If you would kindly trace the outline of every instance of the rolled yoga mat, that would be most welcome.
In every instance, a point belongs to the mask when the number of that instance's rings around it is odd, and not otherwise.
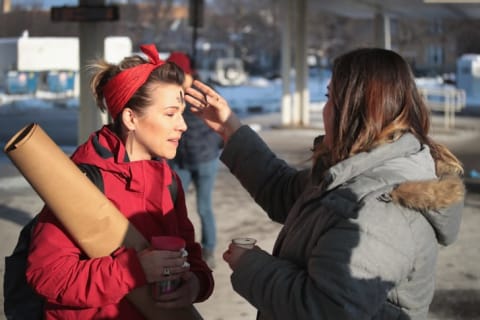
[[[100,257],[109,255],[122,245],[139,251],[149,247],[149,243],[143,236],[81,171],[76,165],[51,139],[38,124],[33,123],[26,126],[19,131],[5,144],[4,151],[37,193],[56,216],[80,247],[91,258]],[[175,320],[202,319],[194,307],[173,309],[163,309],[156,307],[147,286],[135,289],[126,296],[134,304],[147,319],[170,319]]]

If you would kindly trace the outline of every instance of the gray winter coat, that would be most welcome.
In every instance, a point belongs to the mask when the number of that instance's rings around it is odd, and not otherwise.
[[[230,139],[224,149],[221,159],[272,219],[284,225],[277,239],[272,255],[259,249],[250,250],[242,256],[231,278],[234,289],[259,310],[259,319],[280,319],[291,320],[310,319],[425,319],[434,293],[434,277],[439,243],[445,246],[454,241],[459,230],[464,194],[463,181],[451,172],[436,172],[436,166],[427,147],[421,145],[413,135],[407,133],[394,143],[383,145],[370,152],[360,153],[330,168],[328,179],[321,181],[312,181],[319,174],[308,170],[298,171],[277,158],[250,127],[242,126]]]

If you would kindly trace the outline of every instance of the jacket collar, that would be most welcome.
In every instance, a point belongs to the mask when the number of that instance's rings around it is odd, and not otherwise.
[[[386,164],[396,163],[399,158],[420,163],[423,167],[422,170],[425,176],[433,176],[435,173],[432,159],[429,152],[422,152],[426,147],[421,145],[419,141],[411,134],[407,133],[394,142],[382,145],[368,152],[362,152],[331,167],[326,173],[327,179],[331,181],[326,190],[331,190],[345,183],[351,179],[365,172],[371,171],[378,172],[376,175],[381,174],[381,169],[387,167]],[[409,174],[409,172],[402,172],[397,175],[391,169],[388,174],[388,184],[394,184],[406,180],[405,174]],[[416,173],[409,178],[417,180],[419,175]]]
[[[146,177],[147,173],[152,171],[158,174],[163,171],[163,178],[157,177],[157,179],[164,180],[167,185],[171,182],[171,176],[168,174],[169,170],[168,165],[164,159],[146,160],[136,161],[130,162],[124,145],[120,138],[112,131],[110,126],[107,125],[91,135],[88,141],[77,150],[72,157],[78,163],[87,163],[92,164],[105,171],[110,172],[119,177],[126,180],[127,188],[132,191],[140,192],[144,192],[145,181],[151,177]]]
[[[435,163],[427,146],[423,145],[411,134],[407,133],[396,141],[392,143],[382,145],[369,152],[360,153],[333,166],[324,175],[326,184],[318,186],[325,191],[338,189],[338,192],[353,195],[357,199],[361,199],[370,192],[390,186],[382,199],[421,212],[433,227],[436,233],[439,243],[446,245],[454,241],[458,233],[465,194],[465,190],[463,182],[456,172],[456,168],[451,167],[445,163]],[[313,180],[320,175],[313,171]]]

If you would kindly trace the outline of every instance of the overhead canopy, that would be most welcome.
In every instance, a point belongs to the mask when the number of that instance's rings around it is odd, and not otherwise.
[[[310,1],[309,4],[314,8],[318,8],[324,11],[340,15],[358,18],[373,18],[375,14],[379,11],[389,15],[399,17],[424,18],[472,19],[476,19],[480,18],[480,0],[464,0],[460,1],[450,0],[336,0],[334,1]]]
[[[318,9],[324,12],[355,18],[370,18],[375,19],[375,31],[372,36],[377,45],[390,49],[390,18],[395,17],[458,19],[480,19],[480,0],[464,0],[460,1],[450,0],[336,0],[332,1],[304,0],[281,0],[281,9],[284,23],[282,33],[282,77],[284,81],[282,104],[282,125],[309,126],[309,104],[307,60],[307,40],[305,36],[307,28],[305,17],[309,7]],[[88,91],[87,83],[84,75],[80,74],[81,80],[79,130],[79,142],[83,141],[91,131],[98,127],[99,122],[106,121],[100,115],[98,109],[92,106],[93,102]],[[98,47],[103,41],[103,36],[98,33],[97,28],[96,23],[80,24],[80,56],[86,59],[97,54]],[[296,70],[295,88],[291,93],[290,80],[290,72],[292,68]],[[81,5],[105,3],[105,0],[79,0]],[[93,42],[92,34],[96,35]]]
[[[286,83],[290,83],[290,71],[293,67],[296,72],[295,87],[292,93],[289,85],[283,86],[282,111],[282,125],[289,126],[309,126],[310,107],[307,77],[307,48],[306,39],[302,34],[307,28],[305,17],[308,11],[307,6],[311,6],[314,10],[354,18],[368,18],[374,20],[374,31],[372,35],[372,39],[376,46],[391,49],[390,19],[397,17],[407,17],[415,19],[460,19],[464,20],[480,18],[480,0],[465,0],[459,1],[449,0],[337,0],[333,1],[299,0],[283,0],[281,8],[284,24],[282,32],[282,56],[287,58],[282,59],[282,78]],[[295,62],[292,66],[291,57],[294,57]],[[295,16],[292,12],[296,12]]]

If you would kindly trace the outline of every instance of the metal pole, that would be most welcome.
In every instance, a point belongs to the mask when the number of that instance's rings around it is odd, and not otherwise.
[[[295,88],[293,114],[293,124],[297,126],[307,126],[309,123],[309,97],[307,77],[308,77],[307,54],[307,25],[305,17],[307,5],[305,0],[297,0],[295,3],[296,7],[295,24],[295,64],[296,73],[295,74]]]
[[[281,66],[282,82],[282,92],[281,111],[282,125],[287,126],[292,124],[292,106],[291,81],[290,72],[292,63],[291,62],[291,41],[292,23],[293,25],[292,12],[293,0],[281,0],[281,12],[284,23],[282,25],[282,39],[281,60],[282,68]]]
[[[196,19],[195,18],[195,23],[193,26],[192,44],[192,59],[195,63],[196,59],[196,55],[197,53],[196,46],[198,34],[198,23]]]
[[[192,42],[191,57],[195,65],[197,55],[197,47],[198,29],[203,26],[204,3],[203,0],[190,0],[189,5],[190,25],[192,28]]]
[[[374,20],[374,27],[375,43],[377,47],[391,50],[391,36],[390,21],[390,17],[384,13],[382,9],[378,9],[375,15]]]
[[[84,142],[93,131],[97,130],[108,121],[107,115],[102,113],[96,105],[89,87],[89,76],[85,68],[95,57],[104,57],[104,35],[102,23],[92,22],[79,22],[79,69],[80,90],[78,120],[78,131],[77,142],[80,144]],[[104,0],[80,0],[80,5],[100,5],[104,4]]]

